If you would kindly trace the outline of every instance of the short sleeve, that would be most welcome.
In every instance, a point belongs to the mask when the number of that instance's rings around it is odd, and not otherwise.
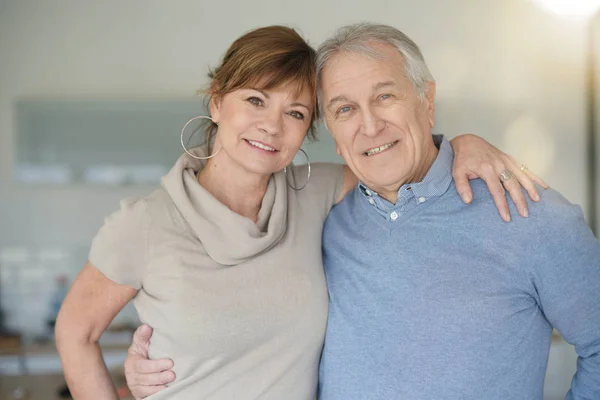
[[[93,240],[88,258],[91,264],[104,274],[108,278],[115,282],[137,289],[141,288],[142,279],[149,259],[149,220],[146,205],[143,200],[131,199],[122,200],[120,209],[106,218],[103,225]]]

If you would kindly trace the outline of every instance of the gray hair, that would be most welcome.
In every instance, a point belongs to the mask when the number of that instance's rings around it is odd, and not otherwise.
[[[406,77],[412,82],[421,100],[424,96],[426,91],[426,82],[433,82],[434,80],[427,66],[421,51],[414,41],[397,29],[387,25],[367,23],[359,23],[345,26],[337,30],[333,36],[322,43],[317,52],[317,92],[319,100],[319,106],[322,117],[324,113],[321,85],[323,69],[333,56],[341,52],[348,52],[356,54],[362,54],[377,59],[385,58],[380,52],[371,45],[374,42],[388,44],[396,48],[404,59]]]

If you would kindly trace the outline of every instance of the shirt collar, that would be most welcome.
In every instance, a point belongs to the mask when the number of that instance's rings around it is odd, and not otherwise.
[[[452,166],[454,158],[454,153],[449,141],[443,138],[439,146],[438,154],[433,164],[422,181],[402,185],[398,192],[398,203],[403,199],[410,198],[416,198],[418,203],[422,203],[432,198],[441,196],[447,191],[452,181]],[[360,193],[367,198],[379,197],[376,191],[369,188],[361,182],[358,186]],[[378,201],[374,204],[381,203]]]

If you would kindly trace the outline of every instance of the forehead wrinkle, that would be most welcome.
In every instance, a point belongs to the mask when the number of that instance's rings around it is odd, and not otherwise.
[[[325,92],[332,87],[349,80],[356,80],[369,81],[369,77],[374,74],[375,69],[376,70],[380,68],[376,66],[374,66],[365,71],[363,71],[359,74],[355,74],[352,76],[348,76],[334,80],[331,84],[323,86],[323,89]],[[374,92],[384,87],[397,86],[395,81],[392,79],[383,78],[386,80],[373,84],[371,90]],[[344,93],[334,97],[327,103],[327,108],[330,109],[335,103],[343,101],[350,101],[348,97]]]
[[[350,68],[345,68],[346,70],[348,69],[352,71],[350,74],[345,73],[342,75],[338,70],[334,70],[329,80],[330,82],[323,85],[323,90],[326,91],[332,87],[337,85],[342,84],[346,81],[359,79],[364,80],[368,80],[368,78],[373,72],[374,68],[370,68],[357,74],[353,72],[354,68],[353,69],[351,65]],[[329,101],[330,103],[333,99],[337,99],[341,97],[345,97],[344,93],[336,96]],[[360,78],[364,77],[364,79]]]
[[[392,75],[397,73],[402,75],[404,79],[406,76],[402,68],[403,60],[401,54],[389,51],[392,54],[385,54],[382,50],[381,57],[374,58],[368,55],[345,51],[334,56],[325,68],[323,72],[323,76],[328,75],[330,83],[322,86],[323,92],[330,91],[332,87],[336,86],[346,80],[356,80],[368,82],[371,76],[378,76],[381,81],[374,84],[370,89],[374,92],[388,86],[399,88],[403,85]],[[365,70],[357,74],[352,72],[357,64],[363,64],[362,66]],[[339,95],[330,100],[327,107],[329,108],[335,98],[337,99],[344,95]],[[396,56],[400,58],[399,63],[393,62]],[[340,77],[340,71],[344,71],[344,75]],[[391,48],[386,50],[396,50]]]
[[[386,80],[388,81],[383,81],[375,84],[374,86],[373,84],[373,91],[375,92],[383,88],[396,86],[396,82],[393,80]]]

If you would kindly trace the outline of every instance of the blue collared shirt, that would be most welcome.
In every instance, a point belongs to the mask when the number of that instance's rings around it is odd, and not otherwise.
[[[531,216],[506,223],[497,216],[497,210],[485,182],[479,179],[472,180],[473,200],[468,206],[461,199],[452,180],[452,148],[443,140],[436,160],[422,182],[401,186],[396,204],[386,202],[363,185],[357,187],[332,209],[323,229],[323,261],[330,298],[327,331],[320,365],[319,400],[371,399],[376,400],[401,399],[522,400],[542,399],[544,379],[553,326],[579,353],[578,370],[566,399],[600,399],[600,251],[600,245],[586,225],[580,208],[571,204],[558,193],[550,189],[543,191],[540,202],[527,201]],[[516,206],[509,200],[510,211],[516,213]]]

